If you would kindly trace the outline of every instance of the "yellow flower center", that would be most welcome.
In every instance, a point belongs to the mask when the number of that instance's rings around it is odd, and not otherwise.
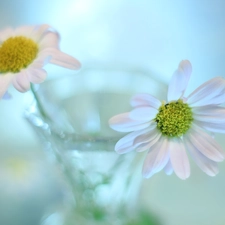
[[[193,115],[190,107],[185,103],[181,100],[179,100],[175,102],[171,102],[167,104],[162,104],[162,105],[159,109],[159,111],[155,119],[158,128],[164,136],[165,135],[171,137],[177,137],[181,136],[187,132],[191,125],[193,120]]]
[[[5,73],[9,72],[16,73],[20,71],[21,69],[25,68],[36,58],[38,51],[38,45],[31,39],[27,38],[23,36],[18,36],[14,37],[11,37],[5,41],[4,41],[0,47],[0,73]]]

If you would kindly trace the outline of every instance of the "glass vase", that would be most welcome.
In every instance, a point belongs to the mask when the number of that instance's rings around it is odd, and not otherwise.
[[[47,154],[51,156],[61,169],[67,182],[68,194],[68,200],[60,212],[62,225],[88,224],[93,225],[155,225],[159,224],[149,210],[142,208],[138,198],[142,179],[141,174],[141,167],[144,155],[133,152],[125,155],[119,155],[113,150],[116,143],[124,134],[113,131],[108,124],[108,120],[113,116],[130,110],[129,100],[135,93],[149,93],[157,96],[164,95],[166,90],[164,84],[152,76],[148,72],[137,69],[120,67],[116,68],[105,67],[97,68],[91,68],[84,68],[78,73],[74,75],[68,75],[58,76],[53,79],[48,80],[39,86],[32,86],[32,91],[34,96],[34,100],[30,107],[26,110],[26,117],[29,122],[38,135]]]

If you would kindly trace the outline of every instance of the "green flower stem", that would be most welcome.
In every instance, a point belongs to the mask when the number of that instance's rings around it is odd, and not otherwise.
[[[49,119],[48,115],[46,114],[44,109],[39,98],[39,97],[34,89],[34,87],[32,83],[31,86],[31,91],[33,95],[34,99],[35,97],[36,103],[38,107],[37,107],[41,115],[44,119]]]

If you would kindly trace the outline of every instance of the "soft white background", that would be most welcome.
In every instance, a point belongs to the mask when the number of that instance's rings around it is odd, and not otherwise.
[[[112,0],[40,0],[36,1],[24,0],[9,0],[0,2],[0,29],[10,26],[14,27],[27,24],[35,24],[48,23],[60,32],[62,38],[61,43],[62,50],[76,57],[85,65],[96,63],[123,64],[147,68],[159,77],[163,82],[167,83],[178,64],[183,59],[189,59],[193,66],[193,74],[188,88],[189,92],[208,79],[217,76],[225,76],[225,0],[219,0]],[[157,174],[153,178],[143,181],[142,197],[145,204],[162,219],[165,225],[225,225],[225,199],[224,195],[225,185],[225,161],[220,166],[220,173],[214,178],[208,177],[193,164],[191,178],[185,181],[181,181],[174,175],[168,177],[162,173]],[[23,118],[23,109],[26,102],[24,95],[10,89],[14,97],[12,101],[0,101],[0,151],[6,151],[13,148],[19,151],[26,149],[39,149],[40,145],[32,131]],[[52,73],[69,72],[58,68],[48,67]],[[225,149],[224,137],[220,135],[219,141]]]

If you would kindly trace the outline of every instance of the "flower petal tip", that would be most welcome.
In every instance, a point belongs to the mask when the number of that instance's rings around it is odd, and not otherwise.
[[[220,172],[218,171],[213,171],[209,173],[206,174],[212,177],[214,177]]]
[[[152,177],[153,174],[145,171],[142,171],[142,176],[144,179],[148,179]]]
[[[4,95],[3,93],[2,99],[7,100],[8,100],[12,99],[12,95],[7,91]]]
[[[125,150],[127,149],[115,149],[115,152],[121,155],[126,153],[129,152]]]
[[[182,180],[185,180],[189,178],[190,176],[190,172],[187,171],[187,173],[176,173],[177,177]]]
[[[192,72],[192,65],[190,61],[188,60],[182,60],[179,65],[179,68],[183,70],[183,72],[190,75]]]

